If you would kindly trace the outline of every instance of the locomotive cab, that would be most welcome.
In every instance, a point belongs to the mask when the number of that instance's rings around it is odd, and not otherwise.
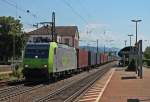
[[[47,67],[50,67],[49,62],[51,54],[55,51],[54,50],[55,46],[52,50],[51,47],[52,49],[51,44],[53,47],[54,43],[55,42],[50,42],[52,43],[31,43],[27,44],[25,48],[25,52],[24,56],[23,63],[24,68],[23,73],[26,79],[33,79],[46,78],[44,77],[48,78],[49,74],[49,68]]]

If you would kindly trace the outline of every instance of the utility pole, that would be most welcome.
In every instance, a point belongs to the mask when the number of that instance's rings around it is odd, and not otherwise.
[[[104,41],[104,55],[105,53],[105,39]],[[105,38],[106,31],[105,29],[104,32],[104,36]]]
[[[127,40],[124,40],[125,44],[125,48],[126,46]]]
[[[55,12],[53,12],[52,15],[52,30],[51,28],[52,36],[52,41],[58,42],[57,41],[57,36],[55,32]]]
[[[98,38],[97,40],[97,54],[98,52]]]
[[[38,28],[39,25],[44,25],[45,27],[45,24],[48,29],[48,25],[51,25],[50,32],[51,30],[51,34],[52,40],[51,38],[52,42],[57,42],[57,36],[55,26],[55,12],[53,12],[52,15],[52,22],[42,22],[34,24],[33,26]]]

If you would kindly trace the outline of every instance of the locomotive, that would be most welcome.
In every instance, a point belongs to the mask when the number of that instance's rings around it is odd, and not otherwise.
[[[98,53],[81,49],[76,49],[72,47],[66,46],[68,45],[59,44],[55,42],[50,42],[48,43],[28,43],[25,48],[25,51],[23,61],[23,74],[26,79],[50,79],[61,75],[70,74],[80,71],[82,71],[86,70],[90,68],[94,68],[95,67],[113,60],[113,58],[112,56],[108,56],[108,54]]]

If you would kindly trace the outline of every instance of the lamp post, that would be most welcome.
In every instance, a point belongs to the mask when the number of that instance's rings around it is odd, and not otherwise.
[[[131,20],[131,21],[136,23],[136,45],[137,43],[137,23],[143,21],[141,20]]]
[[[131,46],[131,37],[134,35],[132,34],[128,35],[130,38],[130,48]]]
[[[131,62],[131,38],[133,35],[131,34],[129,35],[128,35],[130,38],[130,51],[129,58],[129,62]]]

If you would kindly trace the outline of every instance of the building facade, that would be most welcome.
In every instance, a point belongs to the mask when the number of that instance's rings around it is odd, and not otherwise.
[[[56,29],[57,38],[57,42],[60,43],[68,45],[75,48],[79,48],[79,34],[77,26],[56,26],[55,30]],[[42,27],[35,30],[27,33],[26,36],[27,42],[48,42],[52,41],[51,28],[52,27],[47,26],[49,27]]]

